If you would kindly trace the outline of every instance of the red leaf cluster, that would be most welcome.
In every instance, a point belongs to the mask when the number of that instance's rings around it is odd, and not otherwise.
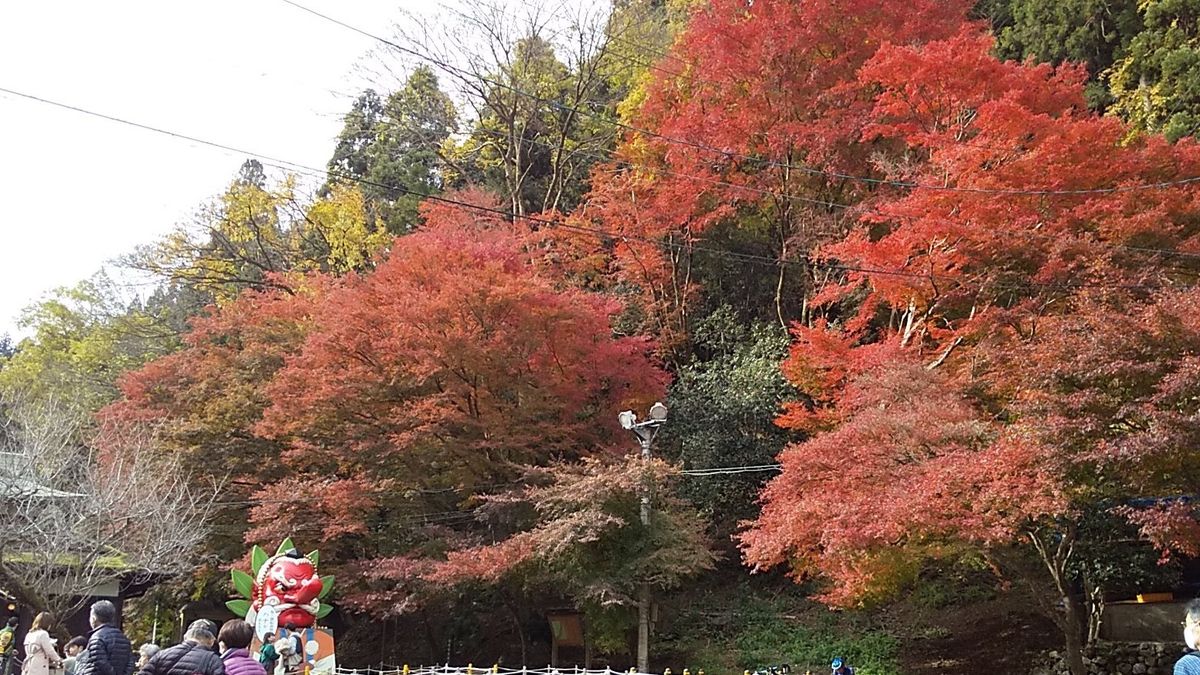
[[[215,472],[232,472],[236,496],[251,500],[249,541],[292,535],[318,541],[330,559],[416,560],[473,539],[453,531],[471,532],[474,502],[461,496],[488,492],[497,484],[521,482],[529,468],[609,452],[618,432],[616,411],[647,406],[663,396],[667,375],[650,357],[652,343],[641,337],[614,337],[611,322],[619,306],[614,300],[568,287],[530,258],[530,234],[500,219],[434,203],[424,207],[425,228],[397,240],[373,272],[334,281],[318,276],[293,280],[300,293],[246,293],[195,322],[182,351],[149,364],[123,380],[124,398],[105,412],[111,419],[158,423],[168,444],[201,460],[220,449],[221,461],[205,465]],[[360,589],[346,588],[356,602],[384,613],[403,611],[416,596],[373,576]],[[472,193],[460,197],[486,207],[494,206],[484,194]]]
[[[1199,442],[1197,292],[1164,290],[1191,282],[1185,264],[1154,255],[1157,248],[1195,251],[1200,241],[1200,192],[1159,184],[1200,174],[1200,146],[1132,135],[1118,120],[1093,116],[1083,108],[1081,70],[998,62],[990,53],[991,41],[967,25],[954,35],[922,44],[894,43],[879,48],[856,75],[860,87],[877,86],[862,139],[880,149],[872,163],[886,174],[855,232],[821,251],[844,272],[818,299],[842,322],[838,331],[821,322],[799,329],[784,372],[805,396],[785,410],[778,423],[813,435],[782,453],[783,472],[763,493],[763,514],[742,537],[747,560],[760,568],[789,562],[799,575],[817,574],[832,580],[828,601],[853,604],[904,580],[922,559],[953,553],[957,546],[1011,541],[1023,528],[1074,517],[1078,509],[1188,491],[1198,477],[1188,451]],[[1192,511],[1173,508],[1136,513],[1145,534],[1161,543],[1189,551],[1196,531]]]
[[[700,289],[691,277],[690,256],[714,225],[741,221],[771,228],[775,256],[795,261],[842,230],[842,214],[826,206],[833,202],[852,202],[870,193],[870,185],[844,181],[820,172],[878,174],[869,161],[873,148],[860,140],[871,119],[873,83],[859,81],[855,74],[886,43],[919,44],[952,36],[965,20],[971,3],[954,0],[798,2],[786,0],[714,0],[696,12],[650,84],[645,104],[632,121],[647,133],[631,132],[618,152],[619,160],[597,171],[586,207],[574,218],[619,234],[610,251],[618,278],[641,291],[651,330],[669,343],[685,334],[688,311]],[[666,241],[666,252],[655,244]]]
[[[814,412],[803,414],[796,403],[779,422],[814,432],[810,440],[790,446],[779,456],[784,470],[764,491],[762,516],[741,536],[747,562],[759,569],[791,561],[798,576],[817,574],[835,581],[825,600],[838,604],[855,603],[882,591],[901,571],[922,559],[955,551],[958,541],[993,542],[1011,538],[1015,528],[1030,517],[1059,513],[1066,506],[1053,473],[1045,471],[1045,448],[1018,435],[1008,434],[978,413],[950,375],[927,368],[895,340],[851,349],[826,329],[805,330],[788,366],[789,377],[809,398]]]

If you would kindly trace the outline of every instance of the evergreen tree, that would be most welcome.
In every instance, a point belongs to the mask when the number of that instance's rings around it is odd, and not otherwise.
[[[366,152],[369,165],[366,176],[368,183],[362,187],[370,210],[374,210],[389,231],[397,233],[411,229],[417,222],[417,207],[423,197],[438,192],[442,187],[442,148],[457,126],[455,107],[447,94],[440,90],[436,75],[428,67],[417,67],[409,77],[403,87],[388,97],[372,143]]]
[[[370,169],[369,151],[374,142],[376,130],[383,115],[383,103],[376,92],[367,88],[353,103],[351,109],[344,118],[342,131],[339,135],[333,156],[328,163],[328,170],[332,176],[355,180],[365,179]]]
[[[1112,93],[1116,101],[1114,109],[1138,129],[1163,133],[1171,141],[1194,134],[1200,126],[1200,0],[1142,0],[1140,4],[1146,29],[1133,38],[1125,56],[1113,67],[1110,78]]]
[[[374,90],[367,90],[357,98],[344,119],[344,126],[329,165],[330,183],[357,181],[363,195],[369,227],[399,234],[411,230],[417,223],[417,206],[423,197],[440,191],[443,184],[443,147],[457,126],[457,113],[449,96],[440,89],[436,75],[428,67],[415,68],[401,88],[382,101]],[[332,190],[328,184],[322,192],[327,197]]]
[[[1092,78],[1087,91],[1089,105],[1094,109],[1103,109],[1111,105],[1112,99],[1102,79],[1107,70],[1124,55],[1130,43],[1142,28],[1137,0],[983,0],[976,8],[976,13],[992,22],[997,54],[1003,58],[1022,61],[1028,59],[1056,64],[1068,62],[1085,63]]]

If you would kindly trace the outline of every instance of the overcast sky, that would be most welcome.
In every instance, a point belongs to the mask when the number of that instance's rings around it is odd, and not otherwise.
[[[207,0],[198,3],[155,0],[40,0],[0,2],[0,86],[312,166],[325,166],[351,98],[366,82],[353,68],[377,43],[275,0]],[[244,157],[87,117],[0,93],[0,333],[16,333],[15,320],[21,309],[54,288],[88,278],[107,261],[161,235],[229,183]],[[407,5],[421,4],[420,0],[305,0],[302,4],[385,35]]]

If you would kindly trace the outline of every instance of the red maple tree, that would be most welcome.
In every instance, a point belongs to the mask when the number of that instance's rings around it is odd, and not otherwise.
[[[792,317],[786,309],[785,288],[813,289],[829,282],[824,270],[807,265],[807,256],[816,246],[838,238],[850,222],[846,209],[876,191],[874,185],[844,180],[839,173],[884,176],[869,160],[875,147],[860,140],[872,110],[872,84],[860,81],[855,74],[888,41],[917,44],[948,37],[965,21],[970,3],[953,0],[812,2],[717,0],[696,11],[669,56],[658,63],[644,103],[632,120],[637,131],[630,130],[615,162],[597,171],[586,206],[571,216],[577,221],[618,233],[611,252],[617,277],[641,290],[649,328],[669,347],[684,339],[700,284],[694,273],[696,249],[718,224],[763,230],[770,254],[780,261],[774,310],[781,322]],[[808,322],[808,310],[800,309],[800,319]]]
[[[1073,673],[1082,673],[1082,612],[1071,569],[1080,514],[1088,508],[1116,508],[1138,498],[1150,498],[1151,508],[1125,511],[1162,543],[1188,547],[1190,508],[1153,498],[1177,494],[1194,479],[1186,453],[1192,442],[1193,364],[1192,291],[1171,291],[1192,285],[1192,262],[1172,252],[1196,250],[1198,193],[1175,180],[1200,174],[1196,144],[1170,145],[1158,137],[1131,136],[1119,121],[1089,115],[1083,106],[1081,70],[998,62],[990,53],[990,40],[969,26],[945,41],[881,47],[858,74],[879,87],[863,139],[878,145],[875,163],[887,176],[854,233],[820,251],[838,280],[815,299],[839,327],[800,328],[785,373],[807,397],[781,415],[780,424],[815,434],[782,454],[783,473],[765,491],[762,517],[742,536],[748,562],[761,567],[789,562],[799,574],[816,573],[832,581],[826,600],[854,604],[903,583],[923,559],[1002,542],[1031,543],[1064,600],[1063,624]]]
[[[649,355],[653,344],[641,337],[614,337],[611,321],[621,305],[611,299],[568,287],[532,258],[529,231],[490,215],[496,205],[485,194],[475,192],[455,196],[481,209],[433,203],[424,206],[424,228],[397,240],[373,271],[332,280],[316,275],[292,280],[299,293],[250,292],[196,320],[182,351],[151,363],[123,380],[124,398],[103,413],[111,419],[158,423],[168,445],[202,462],[219,452],[223,461],[204,465],[231,474],[239,490],[231,496],[249,506],[250,531],[236,534],[254,542],[295,534],[320,545],[330,559],[385,561],[380,570],[395,570],[406,555],[415,560],[472,542],[479,495],[519,488],[530,467],[616,452],[609,443],[618,435],[616,411],[645,407],[663,396],[667,375]],[[358,606],[385,613],[403,605],[400,576],[380,573],[352,592]]]

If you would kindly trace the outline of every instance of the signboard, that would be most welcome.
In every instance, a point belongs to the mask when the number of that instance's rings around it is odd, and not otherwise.
[[[548,616],[555,645],[565,647],[585,647],[582,617],[579,613],[564,613],[562,614],[553,614]]]

